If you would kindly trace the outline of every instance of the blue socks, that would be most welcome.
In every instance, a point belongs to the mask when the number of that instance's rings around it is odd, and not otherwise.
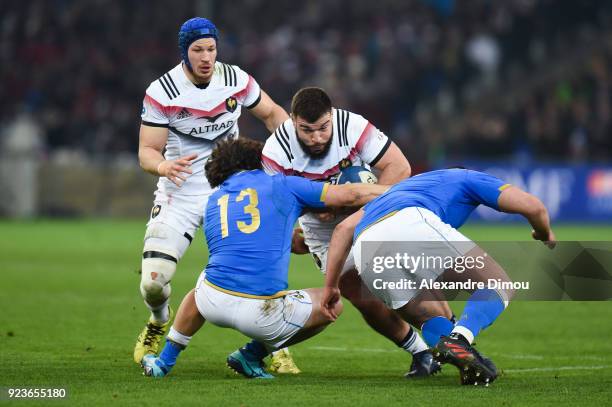
[[[442,336],[448,336],[452,333],[457,333],[462,335],[471,344],[476,336],[484,329],[491,325],[505,309],[505,304],[497,291],[490,289],[481,289],[475,291],[469,298],[462,314],[456,325],[444,317],[440,316],[432,318],[425,322],[422,327],[422,336],[428,346],[432,347],[436,345]]]
[[[261,343],[255,340],[248,343],[242,348],[240,350],[245,356],[250,355],[254,356],[257,360],[261,360],[270,354],[267,348]]]
[[[442,336],[449,336],[455,325],[449,320],[442,316],[438,316],[428,320],[422,325],[421,330],[423,338],[429,347],[434,347],[438,342]]]
[[[176,360],[180,353],[184,348],[184,347],[170,340],[166,340],[165,345],[159,357],[160,360],[169,368],[173,367],[176,363]]]
[[[491,325],[505,309],[505,304],[497,291],[490,289],[478,289],[470,297],[458,322],[452,332],[460,334],[466,338],[470,344],[474,341],[474,337],[478,335],[480,331]]]

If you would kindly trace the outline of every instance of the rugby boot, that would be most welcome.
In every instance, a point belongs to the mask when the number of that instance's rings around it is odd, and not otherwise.
[[[457,335],[443,336],[433,349],[434,358],[441,363],[449,363],[459,368],[461,384],[483,385],[487,386],[491,383],[499,376],[496,368],[492,361],[481,356],[480,353],[463,338]]]
[[[154,355],[150,354],[146,354],[142,359],[141,364],[142,369],[143,367],[143,375],[150,377],[163,377],[167,375],[171,370],[171,366],[167,366],[160,358]]]
[[[227,366],[237,374],[240,374],[246,378],[265,379],[272,379],[275,377],[264,370],[264,365],[263,360],[257,358],[253,355],[249,354],[244,348],[235,351],[227,357]]]
[[[284,348],[275,352],[271,355],[271,359],[270,366],[268,367],[268,371],[280,374],[298,374],[302,371],[296,365],[288,348]]]
[[[434,359],[433,355],[430,350],[424,350],[413,355],[412,365],[411,363],[410,370],[404,376],[407,378],[419,378],[431,376],[441,371],[441,366],[439,362]]]
[[[134,349],[133,358],[136,363],[140,364],[144,356],[148,354],[155,355],[159,353],[159,349],[160,343],[167,333],[171,324],[173,316],[173,311],[171,306],[169,310],[170,316],[167,322],[162,324],[155,322],[150,319],[146,326],[139,335]]]

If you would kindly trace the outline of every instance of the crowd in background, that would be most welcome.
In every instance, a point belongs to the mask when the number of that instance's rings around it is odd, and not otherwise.
[[[141,103],[146,85],[178,63],[177,32],[181,22],[195,15],[210,16],[220,29],[219,60],[235,64],[250,72],[276,101],[287,107],[293,93],[302,86],[315,85],[325,88],[337,106],[362,114],[396,141],[412,161],[423,167],[470,158],[513,158],[571,160],[611,159],[612,151],[610,132],[612,51],[605,46],[612,32],[610,6],[605,0],[566,1],[546,0],[453,0],[369,1],[365,0],[289,1],[250,0],[227,2],[212,0],[186,0],[141,2],[134,0],[34,0],[11,4],[0,2],[0,126],[6,128],[21,112],[28,112],[41,128],[47,150],[72,149],[104,157],[136,152]],[[248,117],[240,126],[243,134],[262,139],[266,136],[264,128]],[[546,69],[559,64],[568,65],[567,73],[550,78]],[[585,58],[583,54],[585,42],[594,48]],[[535,84],[528,82],[530,77],[540,78]]]

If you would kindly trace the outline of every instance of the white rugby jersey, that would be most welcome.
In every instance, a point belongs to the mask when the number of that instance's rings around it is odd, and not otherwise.
[[[312,180],[330,180],[339,173],[342,168],[355,165],[374,166],[387,150],[391,142],[386,135],[376,128],[360,115],[343,110],[333,108],[332,113],[332,144],[327,154],[320,158],[313,158],[303,150],[298,141],[292,119],[286,120],[267,140],[263,149],[262,158],[264,169],[270,174],[280,173],[305,177]]]
[[[293,123],[291,119],[286,120],[266,141],[262,155],[262,161],[265,171],[270,174],[280,173],[305,177],[312,180],[330,180],[339,174],[340,170],[349,166],[375,166],[390,146],[391,142],[389,138],[360,115],[343,110],[334,108],[332,112],[332,143],[328,152],[323,158],[313,158],[305,152],[299,144]],[[309,246],[312,238],[326,242],[330,240],[333,227],[343,219],[338,219],[334,222],[323,223],[308,213],[300,218],[300,222],[304,230]]]
[[[205,193],[210,187],[204,173],[204,166],[214,147],[215,142],[227,137],[238,135],[238,121],[242,107],[252,108],[259,102],[261,95],[260,87],[254,78],[236,66],[222,63],[217,60],[211,80],[207,87],[197,86],[191,82],[183,70],[181,63],[150,84],[146,91],[141,116],[143,125],[158,127],[167,127],[169,131],[164,158],[171,160],[194,153],[199,155],[192,163],[192,174],[188,175],[186,180],[180,188],[164,177],[160,177],[157,187],[161,191],[168,193],[179,193],[183,195],[195,195]]]

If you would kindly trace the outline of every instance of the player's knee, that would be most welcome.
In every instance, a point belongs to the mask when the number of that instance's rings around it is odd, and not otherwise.
[[[176,270],[177,261],[176,258],[166,253],[158,251],[149,251],[145,250],[143,254],[141,282],[140,287],[141,293],[144,299],[152,305],[156,303],[165,301],[170,295],[171,290],[170,283]]]
[[[170,295],[171,291],[170,284],[163,285],[156,281],[141,281],[140,288],[141,294],[147,303],[151,305],[156,305],[165,301]]]
[[[310,323],[311,327],[315,326],[319,326],[323,328],[335,321],[328,316],[327,312],[324,312],[322,308],[318,307],[313,308],[313,314],[311,314]],[[335,303],[333,308],[331,312],[338,317],[342,314],[344,308],[343,304],[340,299],[339,301]]]
[[[343,313],[344,307],[344,305],[342,301],[340,299],[334,306],[334,311],[335,315],[339,316]]]

